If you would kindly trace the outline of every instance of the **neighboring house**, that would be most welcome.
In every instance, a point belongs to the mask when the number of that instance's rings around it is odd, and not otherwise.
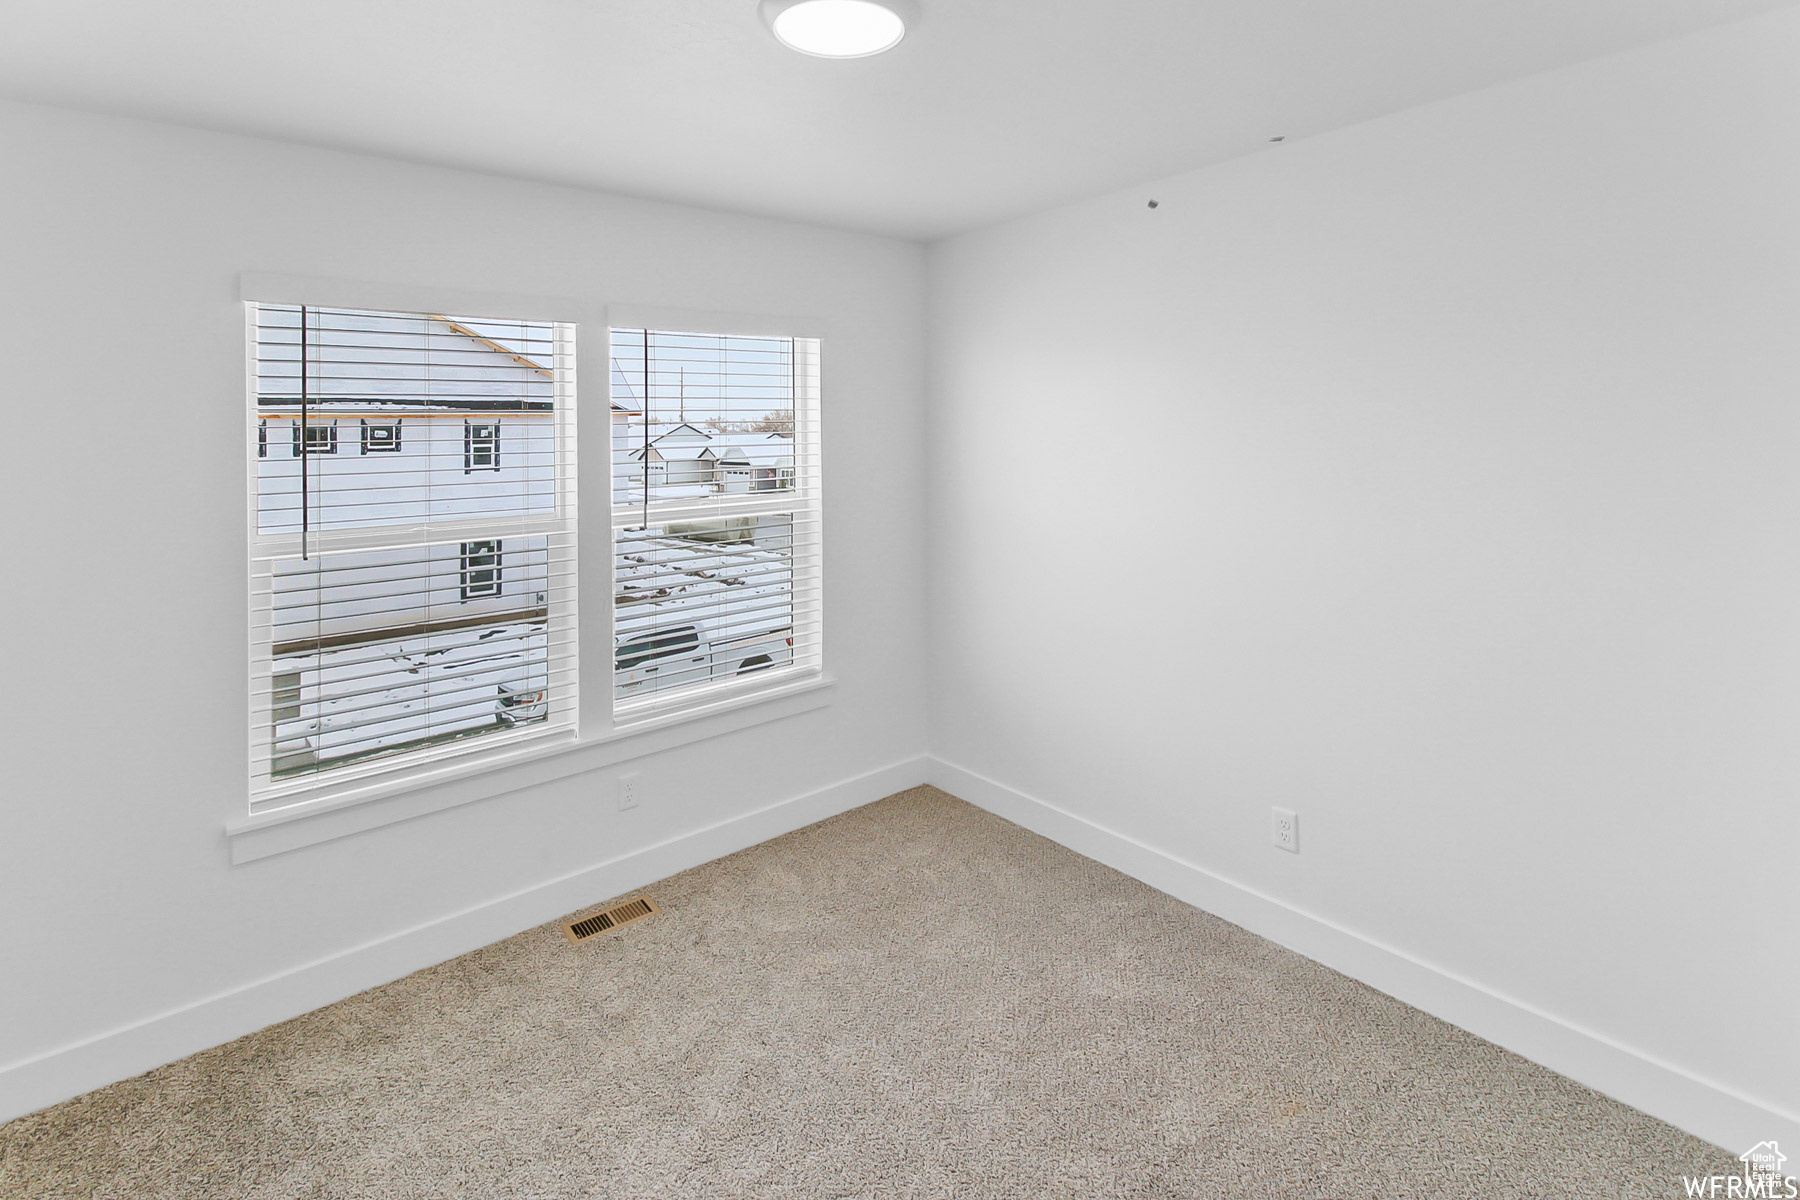
[[[611,438],[610,443],[614,457],[613,484],[613,501],[615,505],[628,502],[631,498],[626,482],[627,472],[619,470],[619,456],[632,441],[631,434],[634,428],[641,429],[644,411],[628,376],[615,356],[612,362]],[[639,469],[636,474],[641,494],[643,472]],[[661,476],[654,476],[653,483],[659,480]],[[622,403],[619,397],[624,397],[626,402]]]
[[[333,552],[332,532],[449,519],[541,515],[555,510],[555,419],[553,374],[538,362],[465,323],[435,316],[416,330],[397,329],[393,318],[333,311],[330,351],[309,362],[303,401],[298,356],[271,336],[258,365],[254,460],[258,477],[258,528],[265,533],[313,533],[310,557],[278,560],[270,568],[270,649],[277,704],[271,714],[275,775],[542,716],[551,551],[545,536],[503,536],[458,542]],[[261,318],[277,329],[284,315],[272,310]]]
[[[316,361],[302,381],[292,343],[269,339],[257,368],[258,474],[272,501],[262,506],[264,531],[285,503],[297,516],[304,394],[305,451],[311,467],[309,482],[317,483],[336,506],[316,513],[329,524],[355,523],[348,511],[361,490],[385,505],[399,500],[401,487],[421,499],[420,515],[493,510],[494,497],[504,495],[534,511],[551,496],[551,479],[543,467],[553,460],[553,371],[458,321],[437,316],[423,329],[401,333],[387,327],[377,315],[361,322],[352,314],[334,314],[332,356]],[[450,508],[426,510],[425,497]]]
[[[550,412],[501,412],[379,402],[338,401],[311,406],[305,422],[308,526],[315,531],[475,514],[485,517],[549,512],[555,506],[553,418]],[[547,566],[542,552],[526,553],[528,539],[508,540],[501,546],[505,572],[493,584],[470,589],[465,581],[467,546],[433,546],[430,591],[411,586],[422,615],[450,605],[465,616],[488,610],[498,614],[542,606]],[[407,579],[420,570],[415,551],[357,554],[363,587],[340,587],[304,613],[309,629],[335,637],[359,630],[379,631],[409,624],[408,615],[373,599],[392,589],[386,578]],[[259,405],[258,425],[261,527],[273,533],[301,528],[301,419],[282,407]],[[302,571],[290,582],[278,573],[275,584],[278,597],[313,585]]]
[[[642,417],[642,411],[621,404],[616,400],[611,403],[612,444],[616,446],[624,444],[624,439],[630,428],[633,419]]]
[[[472,513],[496,515],[547,511],[554,504],[554,417],[552,411],[506,410],[451,404],[349,399],[310,402],[304,423],[308,477],[307,498],[313,529]],[[266,531],[292,530],[300,525],[302,425],[298,403],[264,400],[257,411],[257,460],[262,489],[259,526]]]
[[[688,422],[660,428],[631,422],[628,417],[623,441],[614,440],[625,464],[624,478],[615,489],[615,499],[627,502],[640,497],[647,478],[652,498],[672,498],[685,494],[737,493],[792,488],[794,479],[791,435],[714,434]]]
[[[753,490],[752,462],[744,448],[734,444],[726,444],[715,447],[718,490],[724,493],[747,493]]]
[[[751,491],[763,491],[789,489],[794,486],[793,436],[787,433],[769,433],[759,440],[749,443],[743,451],[750,464]]]
[[[640,479],[648,471],[652,485],[679,486],[710,485],[718,481],[718,457],[706,441],[677,438],[670,440],[659,439],[652,443],[632,449],[627,453],[627,460],[636,466],[630,477]]]
[[[616,530],[615,696],[620,700],[647,697],[672,688],[786,665],[792,661],[793,516],[777,512],[657,521],[656,504],[794,487],[792,438],[747,432],[724,432],[687,421],[660,424],[633,413],[614,424],[615,504],[623,506],[623,525]],[[636,506],[648,503],[644,517],[636,516]]]

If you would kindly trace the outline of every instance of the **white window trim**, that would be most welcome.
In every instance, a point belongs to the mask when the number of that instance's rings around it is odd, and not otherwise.
[[[670,700],[649,699],[620,706],[614,701],[610,674],[604,691],[612,728],[625,730],[654,726],[709,711],[716,701],[775,693],[830,675],[829,639],[824,637],[826,622],[823,559],[824,485],[822,475],[797,503],[792,497],[743,498],[733,502],[733,514],[806,512],[818,530],[820,565],[813,568],[818,573],[798,603],[805,607],[795,611],[795,626],[808,622],[820,639],[818,665],[786,667],[759,673],[753,680],[716,684],[691,695]],[[826,323],[813,318],[615,304],[608,309],[609,343],[607,380],[611,380],[610,329],[639,329],[716,336],[810,339],[819,343],[821,358],[816,386],[818,409],[810,414],[815,426],[823,425],[823,398],[830,393],[823,359],[830,340]],[[716,503],[705,500],[687,512],[677,503],[663,502],[656,506],[661,520],[701,519],[718,515]],[[613,489],[611,453],[606,456],[609,539],[617,532],[611,508]],[[823,460],[823,430],[797,431],[812,439]],[[609,545],[607,595],[612,596],[611,569],[614,557]],[[611,621],[606,632],[608,663],[613,652]],[[801,406],[796,402],[796,418],[800,420]]]
[[[250,791],[248,802],[251,817],[301,807],[318,808],[364,782],[410,781],[430,777],[438,764],[503,756],[525,743],[569,741],[580,728],[579,678],[576,674],[576,709],[549,727],[500,731],[460,745],[405,751],[374,762]],[[259,527],[260,461],[251,456],[246,477],[248,550],[250,555],[249,704],[255,710],[258,681],[268,675],[271,647],[257,632],[269,601],[267,577],[260,577],[254,563],[276,556],[298,556],[304,543],[300,534],[263,532]],[[267,276],[243,276],[239,286],[245,302],[247,395],[254,402],[257,392],[257,306],[282,304],[351,309],[368,308],[362,285],[348,282],[278,282]],[[431,530],[432,542],[490,540],[526,536],[564,538],[580,530],[580,493],[574,490],[574,509],[562,503],[570,488],[561,488],[554,514],[438,523]],[[416,526],[399,526],[386,530],[321,531],[308,540],[320,556],[341,548],[349,552],[419,545]],[[450,311],[471,312],[470,304],[493,303],[501,307],[485,310],[510,319],[534,319],[520,314],[519,306],[556,305],[551,301],[446,293],[440,288],[399,298],[390,287],[383,294],[414,303],[452,300]],[[556,415],[559,480],[581,461],[572,440],[578,428],[573,405],[564,402],[561,381]],[[580,585],[577,577],[573,593],[551,608],[552,635],[566,638],[574,647],[571,662],[579,664],[578,598]],[[324,304],[308,298],[323,292],[343,299]],[[247,438],[256,438],[258,422],[247,418]],[[579,329],[577,322],[554,317],[545,320]],[[439,311],[434,309],[402,308],[375,311],[406,312]],[[252,758],[260,731],[251,729]],[[258,764],[250,762],[248,779],[254,776]],[[579,334],[574,346],[579,359]]]
[[[618,764],[822,708],[833,700],[835,679],[817,675],[776,690],[722,700],[703,709],[685,710],[604,735],[530,744],[505,753],[471,756],[464,762],[448,761],[405,777],[357,786],[295,806],[233,819],[225,827],[233,864],[245,863]]]
[[[247,816],[240,796],[224,828],[233,864],[245,863],[679,747],[826,706],[836,693],[829,655],[803,678],[768,679],[753,691],[708,697],[703,703],[616,722],[612,714],[612,623],[589,619],[602,641],[598,661],[606,663],[608,686],[582,689],[578,722],[580,734],[471,753],[395,777],[343,781],[327,785],[287,806]],[[577,378],[611,381],[610,336],[598,336],[613,328],[692,328],[731,334],[830,339],[826,323],[808,318],[608,304],[604,301],[265,272],[242,272],[238,298],[253,302],[394,311],[492,312],[518,319],[568,322],[577,326]],[[579,594],[611,598],[613,590],[611,455],[577,452],[578,529],[603,531],[607,552],[583,552],[579,562]],[[603,430],[610,449],[610,384],[590,385],[577,403],[606,418],[589,418],[586,428]],[[247,471],[247,511],[255,512],[255,472]],[[254,422],[248,451],[256,453]]]

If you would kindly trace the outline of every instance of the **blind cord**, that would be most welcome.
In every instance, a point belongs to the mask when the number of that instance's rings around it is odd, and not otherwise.
[[[648,364],[649,357],[648,350],[652,335],[647,328],[644,332],[641,354],[644,386],[643,405],[642,471],[643,527],[648,530],[649,493],[650,489],[649,468],[650,427],[652,398],[651,385]]]
[[[300,420],[301,496],[302,518],[301,540],[302,562],[307,561],[310,506],[308,491],[309,461],[308,388],[308,352],[307,307],[300,305]]]

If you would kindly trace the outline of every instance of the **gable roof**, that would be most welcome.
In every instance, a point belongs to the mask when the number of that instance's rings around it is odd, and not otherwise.
[[[711,447],[689,443],[678,443],[671,445],[658,445],[653,443],[650,447],[639,446],[628,452],[628,460],[646,460],[667,462],[678,461],[717,460],[717,456]]]

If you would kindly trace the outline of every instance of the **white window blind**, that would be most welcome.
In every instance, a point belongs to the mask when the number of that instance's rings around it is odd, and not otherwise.
[[[327,784],[384,775],[536,737],[573,733],[577,709],[575,617],[574,329],[566,324],[280,305],[252,305],[251,472],[251,799],[253,812],[305,801]]]
[[[614,583],[614,713],[620,723],[786,683],[820,672],[822,659],[819,344],[815,339],[739,336],[617,328],[611,333]]]

